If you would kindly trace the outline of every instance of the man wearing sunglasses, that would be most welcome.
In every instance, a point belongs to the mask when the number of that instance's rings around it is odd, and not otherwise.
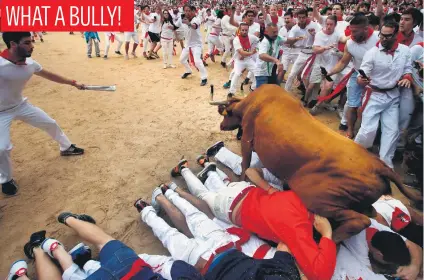
[[[380,120],[382,132],[380,150],[380,159],[384,161],[389,167],[393,168],[392,160],[396,148],[396,144],[399,136],[399,113],[400,87],[410,88],[412,79],[412,66],[410,49],[406,46],[396,42],[399,25],[393,21],[388,21],[383,24],[379,34],[380,42],[374,47],[367,51],[363,59],[359,72],[362,73],[357,79],[358,84],[366,87],[366,92],[360,109],[362,112],[362,122],[361,127],[354,141],[367,148],[372,147],[376,134]]]

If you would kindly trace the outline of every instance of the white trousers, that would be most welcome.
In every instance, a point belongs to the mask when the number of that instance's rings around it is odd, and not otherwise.
[[[222,147],[215,156],[215,159],[230,168],[236,175],[240,175],[242,171],[241,162],[242,164],[242,157],[236,154],[229,150],[225,147]],[[252,152],[250,167],[255,168],[261,168],[263,173],[264,179],[274,187],[280,190],[283,190],[283,182],[278,178],[271,173],[268,169],[264,168],[256,152]],[[205,184],[206,186],[206,181]]]
[[[23,103],[11,109],[0,112],[0,184],[10,181],[12,178],[11,163],[10,154],[12,147],[10,139],[10,128],[11,124],[14,119],[20,120],[45,131],[55,140],[59,143],[61,152],[67,150],[72,144],[68,138],[63,132],[54,119],[50,117],[42,110],[32,105],[25,100]]]
[[[173,40],[163,39],[161,39],[161,43],[162,47],[164,65],[172,65],[173,57]]]
[[[234,65],[234,74],[232,77],[231,82],[231,86],[229,92],[235,94],[237,90],[238,84],[238,82],[244,70],[246,69],[250,72],[249,73],[254,71],[255,67],[255,60],[252,58],[246,58],[242,60],[236,59],[235,58]],[[256,82],[254,77],[253,75],[252,84],[252,89],[256,89]]]
[[[217,180],[217,184],[219,184],[219,182],[222,182],[226,187],[231,181],[229,177],[228,177],[226,173],[221,170],[217,167],[216,168],[216,172],[210,171],[208,173],[208,177],[205,182],[205,185],[209,190],[214,191],[208,187],[207,184],[212,185],[212,189],[213,187],[214,183],[215,185],[214,181]],[[210,164],[209,162],[206,162],[205,165],[206,166]],[[208,183],[208,180],[212,180],[213,182]],[[219,188],[222,186],[220,185],[216,187]],[[215,179],[210,179],[211,175],[212,177]],[[215,177],[215,176],[217,176],[216,180]],[[211,174],[212,174],[214,175],[212,176]]]
[[[297,58],[290,72],[285,86],[285,90],[290,91],[293,83],[295,79],[299,73],[303,68],[307,60],[311,55],[309,54],[300,53]]]
[[[197,46],[193,47],[185,47],[182,51],[180,56],[180,60],[181,64],[185,67],[185,73],[192,73],[188,60],[189,59],[190,49],[191,49],[193,56],[195,65],[199,70],[201,78],[201,80],[206,79],[207,79],[207,73],[206,69],[203,64],[203,60],[201,59],[202,51],[202,47],[200,46]]]
[[[287,51],[286,53],[285,51],[281,57],[281,61],[283,65],[284,69],[284,70],[288,72],[291,65],[293,65],[297,59],[297,58],[299,54],[295,53],[295,54],[289,52],[291,51]]]
[[[161,242],[175,260],[182,260],[192,265],[196,264],[199,258],[205,254],[210,256],[211,253],[207,245],[195,239],[191,239],[170,226],[161,218],[157,215],[153,207],[147,205],[141,212],[141,219],[150,227],[151,227],[154,234]]]
[[[105,33],[105,55],[108,55],[109,50],[111,43],[109,36]],[[121,37],[117,34],[115,33],[114,35],[115,39],[118,43],[118,45],[116,49],[116,51],[120,51],[121,47],[123,43],[123,41]]]
[[[210,34],[209,35],[207,38],[208,46],[208,52],[210,56],[213,52],[215,47],[221,52],[223,51],[223,45],[219,37],[219,36],[214,35]]]
[[[400,133],[401,133],[398,145],[400,147],[404,147],[406,143],[406,135],[409,124],[411,120],[411,118],[415,108],[415,103],[412,89],[410,88],[401,87],[400,90],[400,98],[399,125]]]
[[[231,52],[232,48],[231,44],[232,40],[232,36],[220,36],[221,40],[224,46],[225,51],[222,57],[222,62],[227,62],[227,59],[231,57]]]
[[[250,186],[250,183],[244,182],[230,183],[227,187],[223,188],[218,187],[219,191],[217,193],[209,191],[202,183],[192,172],[189,168],[184,168],[181,173],[187,184],[189,191],[195,196],[205,201],[208,205],[214,215],[219,219],[228,223],[232,223],[229,217],[231,205],[234,200],[241,191]]]
[[[143,44],[143,52],[146,52],[150,49],[148,48],[149,42],[148,29],[142,31],[142,39],[141,37]]]
[[[343,115],[340,123],[344,125],[347,125],[347,112],[349,108],[348,104],[346,103],[348,102],[346,102],[343,109]]]
[[[355,139],[355,142],[366,148],[372,147],[375,138],[379,123],[381,120],[381,133],[382,131],[379,155],[381,160],[385,162],[390,168],[393,168],[392,158],[393,158],[396,148],[396,144],[399,136],[399,97],[391,98],[388,94],[384,93],[373,92],[362,114],[362,121],[361,126]],[[397,88],[390,91],[392,93],[398,92]]]

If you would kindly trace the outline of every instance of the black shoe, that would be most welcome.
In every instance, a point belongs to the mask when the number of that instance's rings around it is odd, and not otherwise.
[[[170,189],[168,185],[166,184],[162,184],[159,186],[161,190],[163,195],[165,195],[166,191]]]
[[[80,243],[77,245],[67,253],[72,256],[72,261],[76,264],[82,269],[87,262],[92,259],[92,252],[89,246],[88,246],[83,243]]]
[[[181,160],[180,160],[178,164],[171,170],[171,176],[174,177],[181,176],[181,172],[183,168],[187,168],[188,167],[188,163],[187,160],[183,159]]]
[[[66,219],[70,217],[72,217],[76,219],[94,224],[96,224],[95,220],[91,216],[84,214],[77,215],[70,212],[62,212],[58,217],[58,221],[63,224],[67,225],[66,223]]]
[[[243,134],[243,130],[240,126],[238,129],[237,135],[236,136],[237,140],[241,140]]]
[[[144,201],[140,198],[141,199],[137,199],[134,204],[134,208],[135,206],[137,210],[139,213],[146,207],[151,205],[145,201]]]
[[[123,54],[119,51],[115,51],[115,54],[121,55]]]
[[[96,57],[101,57],[100,54],[96,54]]]
[[[31,233],[30,239],[24,246],[24,253],[27,257],[29,259],[34,259],[34,256],[33,249],[40,246],[45,239],[46,230],[42,230],[42,231],[36,232],[32,234]]]
[[[87,55],[88,58],[92,58],[92,56],[91,55]]]
[[[215,163],[211,163],[207,165],[202,171],[197,174],[197,178],[203,183],[205,183],[205,182],[208,177],[208,172],[211,171],[216,171],[216,165]]]
[[[348,127],[348,126],[341,123],[339,125],[339,130],[342,131],[347,131]]]
[[[247,85],[250,81],[250,79],[249,78],[245,78],[245,80],[243,82],[244,85]]]
[[[216,155],[219,150],[223,147],[224,147],[224,142],[222,141],[220,141],[216,143],[207,149],[206,154],[208,157],[212,157]]]
[[[18,186],[13,179],[7,182],[2,184],[2,190],[3,194],[7,195],[12,196],[16,195],[18,191]]]
[[[223,68],[226,68],[226,63],[224,62],[222,62],[220,63]]]
[[[201,79],[201,83],[200,86],[205,86],[207,83],[207,79],[203,79],[202,81]]]
[[[242,91],[243,93],[244,89],[244,83],[241,83],[240,87],[240,91]]]
[[[193,73],[185,73],[180,77],[183,79],[184,79],[191,75]]]
[[[84,149],[80,148],[79,148],[74,144],[72,144],[67,150],[63,151],[60,152],[60,155],[63,156],[67,156],[80,155],[84,154]]]
[[[230,99],[234,97],[234,94],[232,93],[228,93],[227,95],[227,99]]]
[[[40,41],[43,42],[45,41],[41,38]]]
[[[307,107],[310,109],[311,109],[316,105],[318,101],[316,100],[312,100],[309,102]]]

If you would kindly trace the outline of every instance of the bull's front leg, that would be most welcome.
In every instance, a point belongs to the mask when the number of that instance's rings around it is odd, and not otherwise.
[[[355,211],[351,210],[339,210],[336,218],[335,216],[335,221],[339,222],[340,225],[333,231],[333,241],[337,244],[346,239],[361,232],[364,229],[370,226],[371,222],[369,217]]]
[[[241,165],[242,169],[242,171],[240,176],[240,180],[243,181],[246,179],[245,171],[250,167],[251,160],[253,148],[253,129],[250,127],[244,126],[243,129],[243,134],[241,140],[242,163]]]

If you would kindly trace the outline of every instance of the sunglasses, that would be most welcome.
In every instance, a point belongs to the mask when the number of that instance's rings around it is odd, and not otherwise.
[[[393,38],[395,34],[382,34],[380,31],[379,36],[381,39],[389,39]]]

